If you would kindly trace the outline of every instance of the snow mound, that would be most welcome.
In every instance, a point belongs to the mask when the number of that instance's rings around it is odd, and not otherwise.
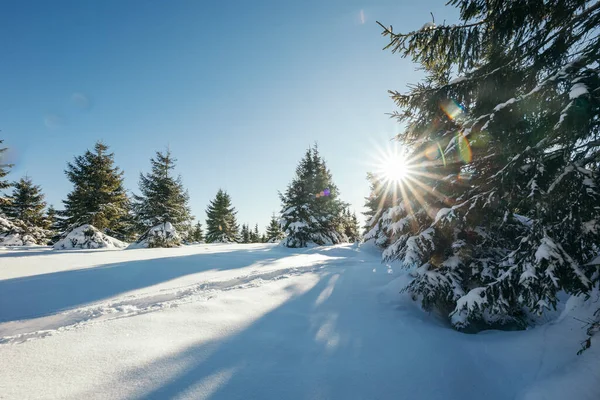
[[[151,228],[145,233],[133,244],[129,245],[128,249],[149,248],[162,248],[177,247],[181,245],[181,239],[176,230],[170,222],[165,222],[167,223],[160,224]]]
[[[50,232],[41,228],[35,227],[29,227],[22,223],[17,221],[10,221],[4,216],[0,214],[0,246],[23,246],[46,245],[50,236]]]
[[[93,226],[85,223],[84,225],[74,228],[61,235],[60,240],[54,244],[53,249],[58,250],[83,249],[116,248],[125,248],[127,244],[119,240],[109,236],[101,232]]]

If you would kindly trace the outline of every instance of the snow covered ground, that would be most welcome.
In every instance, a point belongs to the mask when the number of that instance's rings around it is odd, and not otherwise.
[[[0,250],[0,399],[8,399],[330,399],[600,399],[600,343],[596,340],[582,356],[575,355],[585,335],[582,323],[574,318],[584,307],[571,299],[561,317],[537,328],[522,332],[489,331],[476,335],[458,334],[432,315],[424,314],[411,300],[397,293],[406,278],[402,271],[379,263],[380,255],[350,246],[292,250],[269,244],[241,245],[199,245],[168,249],[53,251],[47,248],[13,249]]]

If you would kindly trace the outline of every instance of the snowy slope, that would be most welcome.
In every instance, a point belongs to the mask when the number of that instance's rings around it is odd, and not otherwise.
[[[580,322],[571,317],[584,305],[573,301],[559,320],[525,332],[488,332],[476,335],[461,334],[449,329],[433,316],[425,314],[398,291],[407,278],[396,269],[379,263],[380,255],[348,246],[294,250],[268,244],[240,245],[201,245],[178,248],[118,251],[86,250],[63,252],[45,249],[0,251],[0,389],[0,398],[92,399],[119,398],[259,399],[563,399],[568,392],[571,399],[600,399],[600,344],[597,340],[582,356],[575,355],[585,334]]]

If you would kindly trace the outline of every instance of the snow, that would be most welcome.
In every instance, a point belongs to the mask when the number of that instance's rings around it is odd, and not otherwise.
[[[493,110],[496,112],[516,102],[517,100],[514,98],[512,98],[503,103],[501,103],[495,106]]]
[[[151,228],[134,243],[130,244],[126,249],[135,249],[157,247],[174,247],[180,244],[181,240],[176,230],[169,221]]]
[[[518,222],[527,227],[532,227],[533,225],[533,221],[532,219],[525,216],[519,214],[513,213],[513,216]]]
[[[451,208],[441,208],[437,213],[434,220],[434,224],[435,224],[441,219],[446,218],[447,215],[453,212],[453,209]]]
[[[436,27],[436,25],[432,22],[426,22],[421,28],[421,30],[426,30],[435,29]]]
[[[583,95],[588,93],[588,90],[585,84],[581,83],[575,83],[572,87],[569,93],[569,99],[575,99]]]
[[[25,231],[25,226],[17,224],[8,219],[2,214],[0,214],[0,246],[33,246],[46,244],[46,237],[49,231],[35,227],[29,227],[28,231]]]
[[[540,263],[544,259],[549,261],[553,259],[559,260],[559,262],[563,262],[561,255],[556,249],[556,245],[548,236],[544,236],[541,241],[541,242],[536,251],[535,255],[535,259],[536,263]]]
[[[448,85],[452,85],[460,83],[467,80],[468,79],[464,76],[460,76],[452,80],[448,83]]]
[[[53,248],[57,250],[84,249],[115,248],[125,248],[127,244],[109,236],[101,232],[93,226],[88,224],[83,225],[75,228],[62,235],[59,241],[54,244]]]
[[[0,361],[0,398],[7,399],[155,398],[200,399],[437,399],[565,399],[600,399],[600,342],[595,338],[581,357],[576,355],[586,334],[581,321],[599,305],[571,298],[559,318],[527,331],[513,332],[488,331],[474,336],[456,332],[435,316],[423,312],[407,293],[398,292],[411,281],[410,275],[393,265],[382,265],[376,247],[344,245],[306,249],[290,249],[271,244],[202,244],[166,249],[53,251],[47,248],[0,251]],[[466,297],[473,305],[485,300],[473,290]]]

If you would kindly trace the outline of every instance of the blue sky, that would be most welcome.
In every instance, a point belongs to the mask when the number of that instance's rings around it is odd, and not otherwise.
[[[67,1],[11,1],[0,3],[0,137],[11,150],[11,159],[16,165],[9,177],[14,180],[27,173],[43,188],[49,202],[59,208],[71,187],[64,174],[66,163],[101,139],[111,147],[118,165],[125,171],[126,188],[136,192],[139,173],[149,171],[149,158],[169,145],[178,161],[178,171],[190,193],[192,212],[204,223],[206,206],[220,187],[230,192],[240,222],[265,226],[272,212],[280,210],[278,191],[283,191],[293,176],[296,164],[310,144],[317,141],[344,199],[359,213],[369,190],[365,177],[376,157],[376,149],[384,147],[401,128],[385,114],[395,109],[387,94],[388,89],[405,90],[407,83],[416,82],[421,76],[410,61],[382,50],[386,43],[375,20],[392,25],[397,32],[418,29],[434,15],[438,22],[455,14],[440,1],[365,1],[343,0],[299,1],[143,1],[139,0]]]

